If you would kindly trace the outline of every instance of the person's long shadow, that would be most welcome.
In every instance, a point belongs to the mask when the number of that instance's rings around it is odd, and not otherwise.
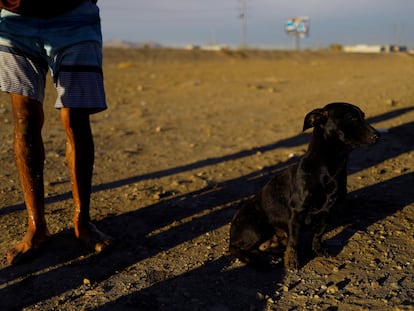
[[[136,263],[205,233],[216,229],[228,224],[236,209],[239,202],[257,191],[277,169],[289,163],[283,163],[220,184],[213,188],[207,188],[166,200],[130,213],[104,219],[100,225],[109,229],[109,233],[118,238],[119,242],[112,252],[96,256],[80,250],[68,236],[68,232],[62,232],[31,264],[18,267],[8,267],[0,271],[0,296],[9,298],[0,302],[0,306],[21,308],[63,293],[71,289],[77,288],[86,278],[94,282],[98,282]],[[365,150],[354,161],[350,170],[356,171],[366,168],[413,149],[407,142],[412,141],[413,123],[392,129],[385,136],[385,143],[392,143],[385,152]],[[298,146],[308,141],[306,133],[280,142],[227,156],[198,162],[188,166],[146,175],[145,178],[160,177],[199,167],[255,154],[259,149],[268,151],[281,146]],[[223,273],[219,271],[227,259],[221,259],[191,272],[183,277],[202,277],[202,273],[215,271],[219,275],[227,276],[231,279],[238,276],[247,278],[251,270],[246,268]],[[393,203],[389,209],[382,213],[377,213],[376,207],[368,207],[377,217],[372,219],[376,221],[400,209],[413,200],[408,196],[406,200],[397,204]],[[138,176],[103,185],[96,189],[106,189],[140,181],[145,177]],[[274,287],[275,277],[270,280],[262,280],[261,284],[265,287]],[[169,229],[156,231],[175,221],[176,225]],[[159,288],[161,281],[152,287],[148,287],[147,292]],[[411,180],[410,174],[400,180],[404,181]],[[180,283],[181,276],[173,279]],[[376,119],[385,119],[389,116],[385,115]],[[390,180],[391,184],[400,179]],[[343,236],[344,242],[350,238]],[[374,186],[367,189],[379,189]],[[370,222],[361,226],[369,226]],[[359,192],[364,193],[363,188]],[[396,117],[394,112],[391,116]]]

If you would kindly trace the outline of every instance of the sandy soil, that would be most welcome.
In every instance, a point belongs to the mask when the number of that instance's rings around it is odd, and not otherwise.
[[[23,265],[8,266],[4,256],[8,248],[20,239],[26,229],[26,217],[12,153],[12,123],[9,99],[5,94],[0,95],[0,220],[0,310],[198,310],[221,311],[244,310],[414,310],[414,294],[414,59],[409,55],[364,55],[327,52],[215,52],[162,50],[106,49],[104,67],[109,110],[93,116],[96,156],[92,203],[94,219],[99,227],[118,240],[112,252],[96,255],[81,247],[75,239],[71,228],[72,206],[69,181],[64,154],[64,135],[58,114],[53,107],[55,93],[50,83],[45,104],[46,118],[44,137],[47,157],[45,171],[47,202],[47,219],[54,238],[32,262]],[[331,256],[309,259],[297,273],[284,275],[281,263],[276,265],[268,272],[258,272],[230,258],[228,253],[229,223],[240,202],[258,190],[276,170],[304,153],[311,132],[301,133],[305,113],[333,101],[347,101],[360,106],[371,123],[383,133],[380,144],[353,152],[349,165],[349,193],[345,208],[330,226],[325,238],[325,244]]]

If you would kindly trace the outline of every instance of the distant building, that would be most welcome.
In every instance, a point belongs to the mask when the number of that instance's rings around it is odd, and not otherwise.
[[[202,51],[203,50],[210,51],[221,51],[229,48],[225,45],[221,45],[211,44],[213,45],[209,45],[201,46]]]
[[[383,46],[383,50],[380,52],[407,52],[407,48],[406,46],[392,45],[385,45],[387,46]]]
[[[358,45],[348,46],[344,46],[343,50],[346,52],[353,53],[380,53],[382,49],[382,46],[380,45],[368,45],[360,44]]]
[[[396,45],[372,45],[358,44],[360,45],[346,46],[343,47],[343,51],[351,53],[379,53],[383,52],[387,53],[394,52],[406,52],[408,47]]]

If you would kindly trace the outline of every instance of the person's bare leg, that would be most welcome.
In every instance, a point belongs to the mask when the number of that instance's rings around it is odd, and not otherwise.
[[[111,238],[100,231],[90,222],[90,203],[91,187],[94,159],[94,147],[93,138],[90,125],[89,111],[82,109],[61,108],[61,118],[67,135],[66,148],[66,156],[71,176],[74,205],[74,220],[73,218],[75,236],[87,246],[93,249],[97,252],[100,252],[108,247],[111,243]]]
[[[14,150],[16,163],[28,215],[28,229],[22,240],[7,252],[7,261],[12,264],[17,263],[26,259],[46,241],[50,236],[46,223],[44,212],[44,188],[43,181],[44,155],[44,148],[41,133],[44,120],[43,108],[41,103],[24,96],[15,94],[11,94],[14,123]]]

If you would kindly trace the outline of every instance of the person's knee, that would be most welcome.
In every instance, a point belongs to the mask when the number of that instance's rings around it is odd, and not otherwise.
[[[61,117],[62,123],[66,131],[74,135],[91,136],[90,121],[90,114],[88,110],[84,109],[65,108],[61,108]]]
[[[83,159],[87,162],[93,162],[94,145],[90,122],[90,115],[88,111],[84,109],[66,108],[61,108],[61,114],[62,122],[66,133],[67,143],[66,147],[67,152],[67,156],[81,151]]]
[[[15,125],[15,129],[16,133],[23,135],[40,135],[43,126],[44,120],[44,116],[43,107],[41,103],[28,97],[16,94],[11,94],[13,113],[13,117]]]

